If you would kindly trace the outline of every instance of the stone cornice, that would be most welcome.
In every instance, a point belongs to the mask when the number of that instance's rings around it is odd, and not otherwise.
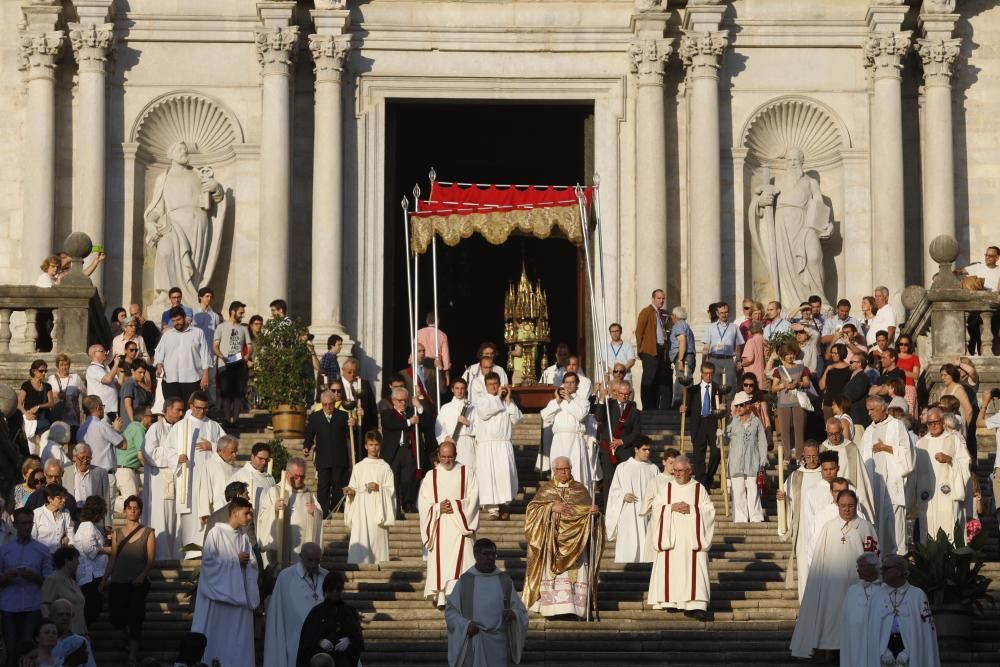
[[[113,51],[115,44],[114,23],[95,24],[91,23],[68,23],[70,41],[76,62],[81,66],[81,70],[90,68],[103,69],[105,63]]]
[[[685,31],[680,40],[679,56],[690,76],[715,76],[720,65],[720,60],[728,45],[728,33],[724,31]]]
[[[255,29],[255,43],[258,60],[263,69],[263,74],[288,74],[290,68],[296,55],[299,36],[299,26],[277,26],[272,28]]]
[[[343,70],[351,48],[350,35],[310,34],[308,37],[309,47],[318,81],[325,80],[339,80],[340,75]]]
[[[18,54],[19,70],[27,72],[28,79],[39,78],[53,78],[57,59],[61,52],[65,39],[65,33],[59,30],[39,32],[21,32]]]
[[[638,85],[655,85],[662,86],[665,64],[674,49],[670,40],[649,39],[632,42],[628,48],[628,54],[631,72],[637,75]]]
[[[948,83],[953,73],[953,66],[961,50],[962,39],[958,38],[945,40],[917,39],[915,48],[921,59],[926,83],[930,84],[937,83]]]
[[[910,48],[912,31],[891,32],[870,34],[863,45],[864,65],[870,74],[876,78],[883,76],[900,77],[899,71],[901,67],[901,60]]]

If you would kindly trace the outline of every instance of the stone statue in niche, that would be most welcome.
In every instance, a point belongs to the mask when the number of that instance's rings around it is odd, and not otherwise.
[[[748,216],[754,246],[762,259],[766,261],[774,297],[786,307],[793,308],[813,294],[824,296],[824,277],[822,240],[829,239],[833,231],[830,208],[824,203],[818,181],[803,172],[804,152],[796,146],[785,151],[785,171],[772,182],[768,169],[764,168],[764,182],[755,189]]]
[[[212,167],[191,167],[187,143],[177,142],[167,150],[171,163],[169,168],[157,178],[152,198],[144,213],[146,244],[155,249],[153,286],[156,293],[156,301],[165,301],[167,291],[175,285],[182,290],[184,303],[192,305],[197,304],[197,291],[210,282],[219,255],[222,227],[226,209],[224,189],[215,179]]]

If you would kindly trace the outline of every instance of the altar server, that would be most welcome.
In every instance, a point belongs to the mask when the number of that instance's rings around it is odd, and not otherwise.
[[[820,445],[821,452],[826,451],[836,452],[838,456],[839,468],[838,475],[847,479],[858,496],[859,500],[859,513],[874,523],[875,513],[875,508],[871,479],[862,457],[860,447],[844,433],[848,426],[845,421],[837,417],[831,417],[826,423],[826,431],[827,439]]]
[[[872,421],[862,437],[861,451],[872,482],[875,507],[875,524],[878,530],[880,548],[885,553],[905,553],[907,549],[906,540],[906,481],[914,467],[913,450],[908,432],[903,422],[889,415],[885,401],[880,396],[870,396],[865,403]]]
[[[586,429],[584,422],[589,414],[589,406],[587,402],[578,398],[578,375],[567,372],[563,377],[562,386],[555,391],[555,396],[541,412],[543,426],[551,427],[552,437],[548,452],[549,460],[553,461],[562,456],[570,460],[575,480],[582,484],[591,494],[593,490],[593,480],[592,457],[586,446],[584,435]]]
[[[249,500],[235,497],[229,507],[229,522],[215,525],[205,538],[192,630],[204,634],[208,640],[203,659],[210,662],[216,659],[223,665],[255,665],[253,613],[260,605],[257,562],[252,553],[252,546],[245,530],[254,517]]]
[[[965,445],[955,434],[945,431],[942,411],[933,407],[927,412],[926,419],[928,433],[918,440],[915,456],[914,494],[919,521],[921,542],[926,542],[929,537],[936,537],[940,528],[952,539],[955,525],[963,513],[967,485],[970,480],[970,455]]]
[[[268,465],[272,455],[271,447],[266,442],[258,442],[252,446],[250,459],[243,467],[238,469],[234,474],[231,481],[239,481],[247,484],[250,499],[255,511],[259,510],[261,497],[265,492],[276,484],[274,476],[268,472]]]
[[[425,477],[420,488],[419,501],[421,537],[427,553],[427,569],[423,596],[433,598],[437,607],[443,607],[459,575],[473,564],[473,542],[479,526],[479,507],[480,491],[475,472],[456,462],[456,452],[453,443],[444,443],[438,450],[438,463]]]
[[[845,597],[841,625],[840,667],[854,667],[866,665],[866,642],[868,630],[866,623],[870,600],[874,593],[881,585],[879,578],[879,558],[873,553],[863,553],[857,560],[857,570],[860,580],[849,588]]]
[[[649,461],[652,441],[649,437],[642,435],[635,440],[634,455],[617,466],[608,496],[607,512],[605,516],[606,534],[609,540],[615,540],[615,562],[624,563],[650,562],[645,550],[649,514],[643,514],[642,500],[653,479],[660,474],[657,466]]]
[[[236,458],[239,441],[233,436],[225,435],[220,438],[217,451],[204,463],[204,467],[198,477],[198,483],[195,492],[196,498],[195,503],[197,515],[201,518],[203,529],[209,517],[215,512],[227,504],[225,493],[226,486],[232,479],[235,470],[232,464]]]
[[[176,484],[175,471],[180,462],[177,448],[171,446],[169,434],[174,424],[184,417],[184,402],[178,398],[169,398],[164,403],[162,419],[153,424],[146,434],[143,445],[143,486],[144,498],[142,523],[155,531],[157,561],[179,558],[179,549],[176,544],[177,540]]]
[[[647,593],[647,603],[655,609],[682,609],[686,615],[701,621],[707,620],[707,610],[710,599],[709,552],[715,529],[715,508],[705,487],[693,479],[692,465],[686,456],[680,455],[673,462],[674,480],[667,483],[653,502],[660,505],[659,512],[652,519],[650,528],[656,536],[655,545],[656,552]]]
[[[306,461],[298,456],[289,459],[286,465],[285,483],[274,486],[262,495],[258,512],[257,534],[266,565],[276,561],[286,564],[296,562],[302,545],[307,542],[321,543],[322,533],[322,515],[316,497],[305,485]],[[279,545],[283,553],[279,556],[278,551]]]
[[[389,558],[389,526],[395,525],[395,487],[393,474],[389,464],[380,458],[383,437],[376,431],[369,431],[365,437],[365,448],[368,455],[354,466],[348,485],[343,490],[345,497],[344,519],[345,525],[351,532],[347,559],[348,564],[388,562]]]
[[[937,667],[941,664],[935,625],[925,592],[907,583],[909,561],[894,553],[883,558],[882,573],[884,584],[873,593],[868,609],[867,619],[866,660],[861,664],[891,667]]]
[[[659,492],[666,488],[667,483],[674,480],[672,466],[674,459],[680,455],[677,449],[669,447],[663,450],[661,455],[662,465],[662,470],[648,483],[642,499],[641,514],[647,518],[647,529],[643,555],[643,562],[652,562],[655,554],[655,536],[651,527],[653,521],[652,517],[657,516],[660,508],[666,501],[666,495],[661,496]]]
[[[300,635],[304,621],[309,613],[323,598],[323,582],[329,571],[320,566],[322,551],[319,545],[310,542],[302,545],[300,562],[289,567],[279,573],[267,607],[263,665],[270,667],[296,667]]]
[[[519,483],[511,439],[513,426],[521,420],[523,414],[512,400],[511,387],[501,385],[501,378],[493,372],[484,377],[486,393],[475,401],[475,431],[477,454],[477,462],[475,468],[479,482],[479,503],[488,510],[491,519],[508,519],[510,514],[507,505],[517,494]]]
[[[786,502],[788,509],[788,524],[791,530],[792,551],[788,559],[789,566],[786,570],[786,587],[791,587],[793,579],[797,580],[798,598],[802,601],[810,569],[818,527],[814,526],[817,508],[805,500],[817,497],[813,492],[819,487],[825,491],[829,486],[823,481],[819,460],[819,447],[814,441],[807,441],[802,449],[804,465],[796,469],[786,480],[786,489],[777,491],[777,502]],[[784,535],[782,539],[788,539],[789,535]]]
[[[453,397],[451,401],[442,406],[438,413],[435,433],[437,441],[440,445],[446,441],[451,441],[457,446],[457,461],[475,471],[477,453],[476,440],[473,433],[473,418],[474,410],[468,398],[468,384],[463,378],[456,378],[451,385]]]

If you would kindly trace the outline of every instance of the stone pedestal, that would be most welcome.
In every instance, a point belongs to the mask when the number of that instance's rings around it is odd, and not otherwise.
[[[65,32],[56,29],[62,7],[47,5],[28,5],[23,8],[25,20],[18,54],[20,70],[25,73],[26,85],[22,164],[25,177],[23,187],[23,220],[21,246],[21,281],[32,285],[39,272],[42,260],[55,251],[53,240],[55,209],[55,68],[65,40]]]

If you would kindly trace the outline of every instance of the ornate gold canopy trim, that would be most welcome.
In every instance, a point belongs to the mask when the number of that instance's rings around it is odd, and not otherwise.
[[[512,233],[519,232],[543,239],[551,236],[557,228],[567,240],[577,245],[582,244],[582,238],[579,207],[574,205],[471,213],[437,214],[411,214],[411,250],[415,255],[427,252],[434,232],[449,246],[456,246],[462,240],[470,237],[477,232],[493,245],[500,245],[506,242]]]

